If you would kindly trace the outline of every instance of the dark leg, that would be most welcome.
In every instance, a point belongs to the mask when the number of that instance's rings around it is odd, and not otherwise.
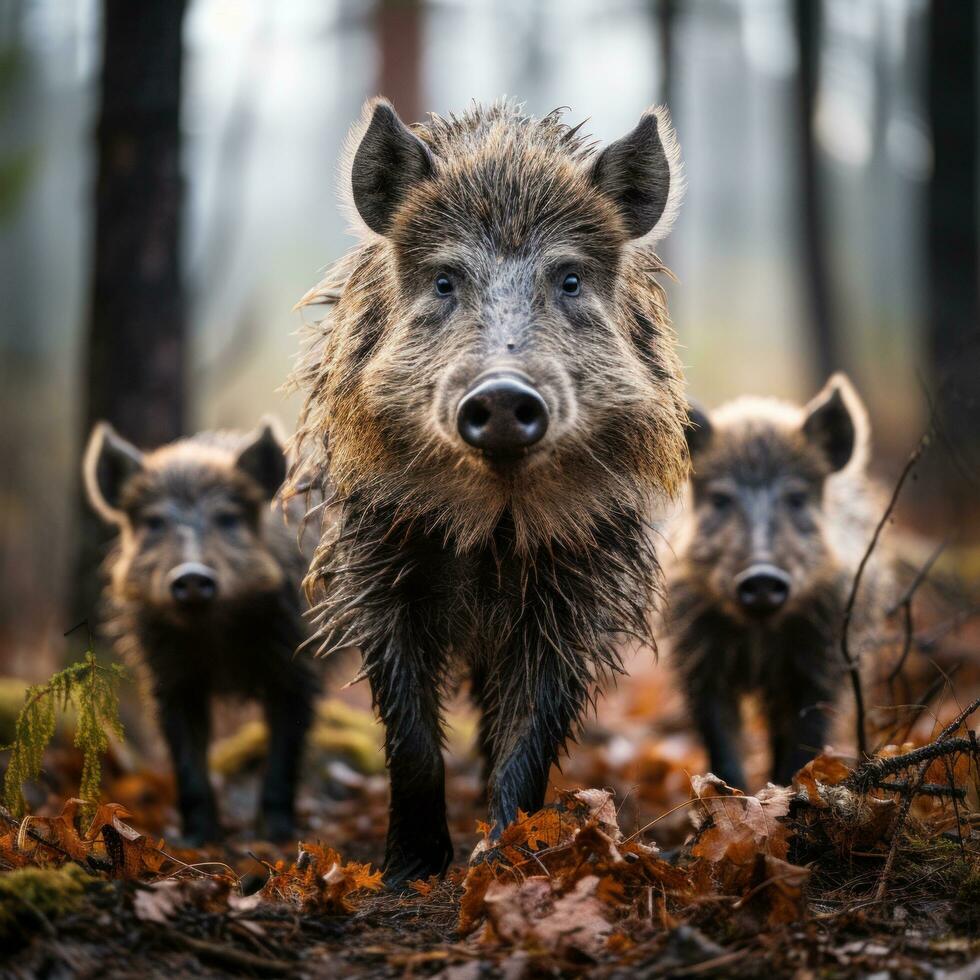
[[[780,785],[789,785],[795,773],[821,751],[827,740],[828,728],[827,705],[835,699],[841,676],[837,663],[837,652],[827,644],[823,634],[815,631],[809,622],[792,625],[783,639],[783,648],[778,658],[773,658],[773,669],[767,676],[765,696],[769,714],[772,749],[772,781]]]
[[[295,795],[307,734],[313,718],[316,687],[311,673],[291,663],[283,666],[286,675],[282,680],[289,683],[278,684],[267,692],[264,705],[269,734],[269,751],[261,798],[261,817],[264,832],[273,841],[291,840],[294,836]]]
[[[453,851],[446,818],[444,765],[442,753],[439,691],[439,678],[431,665],[426,667],[403,650],[386,650],[371,662],[368,670],[373,696],[386,730],[385,748],[390,780],[390,815],[384,863],[385,882],[389,887],[400,888],[413,880],[443,873],[451,862]]]
[[[740,758],[739,745],[741,722],[738,701],[733,695],[714,692],[703,692],[691,697],[690,702],[695,722],[708,752],[711,771],[732,787],[745,789],[745,777]]]
[[[795,773],[815,757],[827,741],[828,722],[823,706],[813,702],[806,704],[790,701],[785,703],[771,713],[772,737],[772,781],[780,785],[789,785]]]
[[[174,689],[158,690],[157,695],[162,729],[170,751],[176,779],[183,834],[191,844],[197,845],[220,839],[222,835],[213,792],[208,776],[207,753],[210,732],[209,697],[188,686]]]
[[[588,693],[580,672],[576,672],[550,648],[525,641],[517,656],[511,656],[508,670],[497,673],[506,677],[505,687],[489,699],[488,724],[496,722],[495,761],[489,785],[489,819],[496,835],[516,817],[518,809],[531,813],[543,807],[550,767],[557,759],[585,702]]]

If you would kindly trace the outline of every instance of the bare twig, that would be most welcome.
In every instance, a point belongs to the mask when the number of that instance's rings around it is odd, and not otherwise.
[[[844,783],[846,787],[861,792],[866,792],[874,788],[888,776],[919,764],[926,763],[943,756],[971,750],[973,742],[967,736],[943,741],[937,741],[904,754],[882,759],[872,759],[853,773]]]
[[[867,757],[867,748],[864,701],[860,675],[859,658],[853,654],[849,646],[849,631],[854,612],[857,594],[867,565],[877,545],[884,528],[891,517],[905,482],[928,446],[931,430],[931,425],[910,454],[897,481],[888,504],[861,559],[854,577],[842,619],[840,641],[841,653],[850,677],[855,699],[857,747],[860,757]]]
[[[951,781],[950,785],[934,784],[923,784],[916,789],[917,795],[924,796],[947,797],[956,800],[964,800],[967,794],[965,789],[953,786]],[[908,780],[896,780],[892,781],[886,781],[876,784],[875,789],[898,792],[904,795],[912,792],[914,788],[913,783]]]
[[[939,543],[918,571],[902,595],[887,611],[887,615],[891,616],[912,599],[920,586],[923,584],[935,563],[949,545],[950,539],[948,535]]]
[[[934,742],[924,747],[894,758],[869,762],[850,777],[847,783],[863,789],[879,784],[885,775],[918,765],[918,769],[905,794],[891,831],[891,842],[886,861],[881,873],[875,897],[878,902],[884,899],[890,874],[898,852],[899,841],[915,797],[922,789],[930,763],[935,758],[945,757],[960,751],[976,752],[977,744],[975,735],[971,732],[969,737],[952,738],[969,716],[980,708],[980,698],[976,698],[959,713],[939,734]],[[877,772],[877,777],[868,782],[869,774]]]
[[[970,738],[951,739],[952,735],[963,725],[967,718],[980,708],[980,696],[969,704],[943,729],[932,743],[907,753],[889,758],[870,760],[852,774],[844,783],[849,788],[865,792],[888,775],[944,755],[969,750],[973,744]]]
[[[945,685],[950,685],[953,677],[958,671],[961,665],[957,664],[952,666],[949,671],[944,671],[933,662],[940,674],[934,680],[920,698],[920,703],[917,708],[913,710],[908,719],[901,737],[892,737],[890,741],[901,743],[907,741],[910,734],[920,718]]]
[[[902,651],[887,679],[890,690],[894,701],[893,684],[903,668],[913,644],[914,630],[912,607],[912,600],[917,590],[926,579],[933,566],[948,545],[949,540],[947,536],[935,549],[918,571],[900,599],[888,611],[889,617],[901,608],[903,615],[903,644]]]

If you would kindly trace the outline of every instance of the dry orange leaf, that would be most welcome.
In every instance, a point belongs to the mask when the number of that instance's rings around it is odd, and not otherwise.
[[[383,885],[381,870],[372,870],[369,864],[344,861],[338,852],[321,844],[300,842],[297,860],[287,867],[284,861],[277,862],[270,877],[260,892],[262,899],[271,902],[284,902],[310,910],[324,911],[339,914],[348,914],[353,910],[350,900],[358,891],[378,891]]]
[[[810,804],[821,807],[826,805],[821,792],[822,787],[840,785],[851,773],[851,769],[840,756],[830,753],[826,753],[817,756],[803,767],[793,778],[793,785],[796,790],[804,792]]]
[[[712,862],[729,861],[738,865],[752,864],[760,853],[784,859],[788,852],[790,831],[780,819],[787,815],[793,789],[769,785],[753,797],[729,786],[713,774],[692,777],[692,787],[699,804],[693,814],[698,827],[698,837],[692,848],[692,854]]]

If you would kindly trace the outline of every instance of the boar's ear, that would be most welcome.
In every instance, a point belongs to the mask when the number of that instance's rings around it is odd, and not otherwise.
[[[805,417],[802,428],[806,439],[822,451],[830,463],[832,472],[842,469],[853,460],[864,463],[866,459],[868,438],[868,425],[866,412],[854,387],[845,375],[838,373],[830,378],[822,390],[805,408]]]
[[[86,494],[93,509],[107,522],[120,523],[123,518],[120,506],[122,491],[126,482],[143,468],[144,456],[135,446],[120,437],[108,422],[99,422],[94,427],[88,442],[83,461],[83,475]]]
[[[695,404],[689,403],[687,408],[688,420],[685,431],[689,453],[692,458],[706,447],[712,439],[713,427],[707,414]]]
[[[591,172],[592,184],[616,203],[631,238],[639,238],[655,230],[657,240],[666,235],[679,203],[683,185],[679,151],[666,107],[659,107],[646,112],[632,132],[607,146],[596,159]]]
[[[354,205],[367,226],[377,234],[384,235],[390,228],[394,214],[414,184],[432,175],[434,168],[431,151],[401,120],[387,100],[377,100],[365,106],[365,115],[370,112],[370,119],[357,145],[351,169],[351,187]]]
[[[246,445],[240,450],[236,460],[236,467],[257,482],[265,493],[267,499],[273,499],[286,477],[287,465],[284,447],[284,441],[278,421],[270,416],[264,416],[259,426]]]

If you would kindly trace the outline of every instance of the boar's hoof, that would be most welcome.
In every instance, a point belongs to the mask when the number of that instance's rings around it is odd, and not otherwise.
[[[280,843],[292,841],[296,839],[294,819],[291,813],[270,811],[266,811],[261,817],[259,830],[267,840],[276,843]]]
[[[424,880],[434,875],[442,876],[450,865],[454,852],[448,837],[445,841],[433,842],[432,848],[425,853],[409,852],[401,850],[389,854],[385,861],[383,879],[387,889],[394,892],[410,892],[410,883],[420,879]]]

